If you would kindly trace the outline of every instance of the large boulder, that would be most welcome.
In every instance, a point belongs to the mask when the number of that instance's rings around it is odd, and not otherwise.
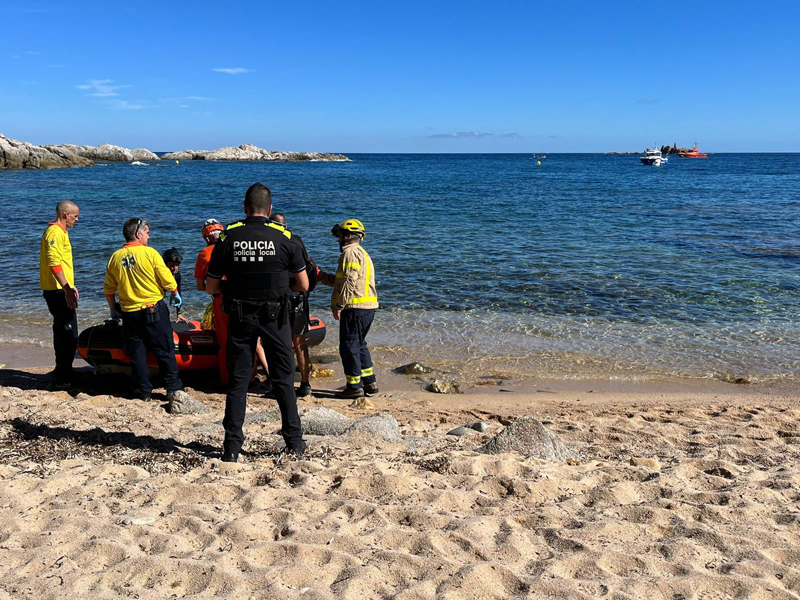
[[[244,144],[237,147],[228,147],[220,148],[211,152],[206,156],[206,160],[231,161],[258,161],[267,160],[266,155],[266,151],[250,144]]]
[[[562,461],[576,458],[576,454],[567,448],[559,438],[549,430],[537,419],[531,416],[525,416],[518,419],[504,429],[496,436],[480,447],[477,451],[488,454],[497,454],[515,451],[527,457],[533,457],[549,461]]]
[[[14,169],[18,168],[41,169],[77,167],[89,166],[93,164],[91,160],[82,157],[75,153],[65,149],[35,146],[27,142],[9,139],[0,133],[0,169]]]
[[[129,149],[110,144],[103,144],[94,148],[93,156],[94,160],[103,161],[109,161],[130,162],[134,160],[134,157]]]
[[[188,149],[184,151],[173,152],[162,155],[162,160],[204,160],[209,153],[207,150],[196,151]]]
[[[137,148],[130,151],[132,156],[134,160],[139,161],[156,161],[160,158],[154,153],[144,148]]]

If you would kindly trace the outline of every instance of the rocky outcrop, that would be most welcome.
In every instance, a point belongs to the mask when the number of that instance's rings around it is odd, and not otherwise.
[[[94,148],[94,160],[107,161],[129,162],[134,160],[133,154],[126,148],[109,144],[103,144]]]
[[[691,150],[689,148],[679,147],[676,145],[665,145],[661,147],[661,153],[664,155],[672,154],[670,155],[676,155],[681,152],[687,152]]]
[[[204,160],[209,151],[205,150],[197,151],[187,149],[184,151],[168,153],[161,156],[162,160]]]
[[[83,157],[66,149],[35,146],[29,143],[10,139],[0,133],[0,169],[15,169],[19,168],[36,169],[43,169],[77,167],[89,166],[93,164],[92,160]]]
[[[166,160],[203,160],[226,161],[242,161],[246,162],[265,161],[297,162],[306,161],[350,161],[349,157],[339,154],[304,152],[269,151],[250,144],[245,144],[235,147],[224,147],[210,152],[189,150],[167,154],[161,157]]]
[[[132,156],[133,156],[133,160],[140,161],[156,161],[160,158],[154,153],[144,148],[137,148],[130,151]]]
[[[157,155],[146,149],[142,148],[138,148],[134,150],[110,144],[103,144],[99,146],[63,144],[61,145],[49,145],[44,147],[51,149],[60,149],[74,153],[85,158],[97,161],[124,162],[130,162],[136,160],[146,160],[150,161],[159,160]]]

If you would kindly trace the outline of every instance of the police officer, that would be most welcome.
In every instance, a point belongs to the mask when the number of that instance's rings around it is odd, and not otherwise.
[[[207,291],[211,294],[222,293],[224,307],[229,317],[227,352],[229,383],[224,420],[225,436],[222,461],[236,463],[244,440],[243,426],[246,409],[246,395],[253,368],[257,339],[261,338],[265,349],[271,379],[282,417],[282,434],[288,451],[298,455],[304,452],[306,445],[302,437],[294,387],[295,364],[291,341],[288,299],[290,291],[307,291],[308,279],[303,258],[296,244],[291,243],[291,233],[283,227],[269,221],[272,205],[270,189],[260,183],[255,183],[246,192],[243,207],[246,219],[228,225],[212,253],[207,274]],[[292,275],[295,282],[289,286]]]

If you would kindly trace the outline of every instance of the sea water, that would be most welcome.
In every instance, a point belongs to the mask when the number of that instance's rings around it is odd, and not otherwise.
[[[176,245],[184,255],[184,313],[198,318],[209,298],[194,289],[193,261],[204,244],[200,234],[203,220],[214,217],[226,223],[241,218],[244,191],[257,180],[272,188],[275,210],[286,213],[289,227],[303,238],[311,255],[325,270],[334,271],[339,251],[330,226],[351,217],[364,221],[368,233],[364,243],[375,263],[381,307],[369,338],[375,348],[421,359],[437,360],[465,369],[493,369],[536,377],[701,378],[797,381],[800,377],[800,154],[712,154],[705,160],[672,158],[665,168],[643,167],[635,156],[552,154],[539,165],[530,155],[353,155],[348,163],[232,163],[193,161],[151,163],[146,167],[113,162],[80,169],[0,172],[3,252],[0,258],[3,279],[0,340],[49,345],[49,317],[38,284],[39,239],[59,200],[72,199],[81,207],[80,222],[70,232],[80,298],[80,328],[100,322],[108,314],[102,288],[106,260],[123,242],[121,224],[132,216],[151,221],[150,245],[161,251]],[[329,312],[329,288],[320,286],[312,297],[312,311],[329,325],[328,340],[336,340],[337,330]]]

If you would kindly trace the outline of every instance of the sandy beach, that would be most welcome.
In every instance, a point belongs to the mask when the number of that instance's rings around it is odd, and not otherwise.
[[[126,597],[363,598],[646,598],[656,599],[797,598],[800,593],[800,548],[798,395],[758,386],[593,382],[536,382],[475,386],[456,396],[424,392],[419,380],[389,371],[394,365],[378,363],[382,393],[373,399],[374,408],[354,408],[330,394],[342,383],[339,365],[336,378],[314,380],[316,395],[299,401],[305,421],[320,434],[320,416],[340,428],[328,435],[306,435],[310,447],[302,460],[283,457],[275,401],[251,394],[244,456],[238,465],[218,461],[224,395],[218,390],[189,390],[214,412],[195,416],[168,416],[161,394],[148,403],[118,397],[127,380],[99,378],[83,370],[81,391],[46,391],[45,368],[0,370],[0,598]],[[485,455],[475,450],[523,415],[536,417],[577,455],[573,460],[549,462],[516,453]],[[489,424],[488,431],[447,436],[452,428],[480,421]],[[396,422],[396,430],[351,427],[381,413],[382,423]]]

